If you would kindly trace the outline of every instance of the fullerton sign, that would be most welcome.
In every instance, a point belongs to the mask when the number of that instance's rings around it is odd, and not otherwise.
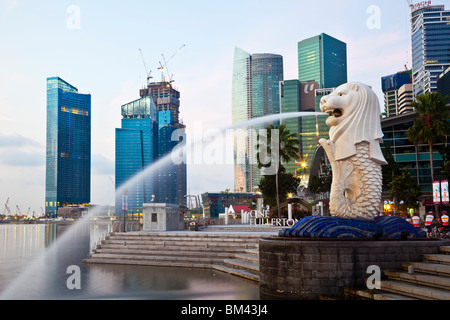
[[[420,9],[431,6],[431,2],[430,0],[428,1],[422,1],[418,3],[413,5],[413,4],[410,5],[411,9],[411,12],[413,12]]]
[[[256,224],[263,225],[282,226],[293,227],[298,220],[297,219],[281,218],[270,218],[269,215],[269,210],[263,210],[262,212],[257,210],[253,210],[247,213],[245,214],[247,214],[250,221],[250,225],[254,224],[255,226]]]

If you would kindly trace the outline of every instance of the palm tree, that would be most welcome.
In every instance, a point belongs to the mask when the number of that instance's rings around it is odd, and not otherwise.
[[[446,136],[450,134],[449,117],[450,119],[450,105],[446,104],[448,97],[442,98],[439,93],[433,92],[435,93],[427,93],[417,96],[415,101],[410,104],[415,110],[417,114],[417,117],[412,126],[406,132],[408,139],[416,145],[420,143],[428,144],[430,157],[430,165],[432,181],[434,180],[433,149],[433,144],[445,141]]]
[[[276,169],[275,173],[276,195],[278,214],[281,214],[280,202],[279,197],[279,189],[278,174],[281,161],[286,163],[299,158],[298,151],[298,147],[299,143],[296,133],[292,133],[288,130],[284,124],[282,124],[278,127],[276,127],[272,124],[266,128],[267,135],[267,145],[262,145],[258,142],[258,148],[266,148],[267,152],[272,155],[272,151],[269,142],[272,141],[272,134],[273,130],[278,130],[279,141],[278,150],[278,158],[275,163]],[[267,167],[271,164],[262,164],[258,156],[258,168]],[[260,136],[258,133],[257,140],[260,142]],[[261,155],[260,151],[258,154]]]

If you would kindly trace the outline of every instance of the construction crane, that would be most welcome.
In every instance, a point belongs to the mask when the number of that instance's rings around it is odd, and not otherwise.
[[[147,85],[149,85],[151,77],[152,78],[154,78],[150,75],[152,70],[148,71],[145,61],[143,54],[141,49],[138,50],[140,51],[144,66],[146,73],[147,81]]]
[[[10,209],[8,205],[9,201],[9,197],[8,197],[6,202],[5,205],[3,212],[3,216],[4,215],[6,214],[6,210],[10,216],[11,214]]]
[[[157,70],[161,70],[161,81],[164,82],[165,82],[164,71],[165,68],[167,70],[167,74],[169,75],[167,67],[167,65],[174,57],[179,51],[185,47],[185,44],[183,44],[166,62],[164,55],[162,54],[164,65],[161,64],[161,62],[159,62],[160,66]],[[174,80],[172,80],[173,74],[169,77],[169,82],[174,82]]]

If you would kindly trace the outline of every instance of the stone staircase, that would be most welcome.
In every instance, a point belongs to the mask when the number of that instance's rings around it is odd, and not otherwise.
[[[347,289],[346,293],[350,296],[374,300],[450,300],[450,246],[440,246],[440,254],[424,254],[422,262],[404,262],[401,270],[389,270],[384,272],[386,279],[381,280],[381,289],[377,290],[365,290]]]
[[[267,233],[253,232],[216,232],[202,231],[197,232],[181,231],[179,232],[144,232],[112,233],[103,240],[83,262],[87,263],[108,264],[118,264],[158,266],[202,268],[210,268],[255,281],[259,281],[259,239],[263,236],[267,236]]]

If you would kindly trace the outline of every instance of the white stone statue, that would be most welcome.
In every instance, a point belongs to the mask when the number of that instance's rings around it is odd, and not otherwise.
[[[379,213],[381,202],[382,182],[381,165],[386,163],[380,147],[383,135],[381,128],[381,112],[377,96],[370,87],[361,83],[354,82],[341,85],[333,91],[330,95],[322,97],[320,104],[321,111],[330,114],[325,123],[330,127],[329,135],[330,140],[320,139],[319,143],[323,146],[332,166],[332,182],[330,194],[330,212],[332,216],[354,219],[371,220]]]

